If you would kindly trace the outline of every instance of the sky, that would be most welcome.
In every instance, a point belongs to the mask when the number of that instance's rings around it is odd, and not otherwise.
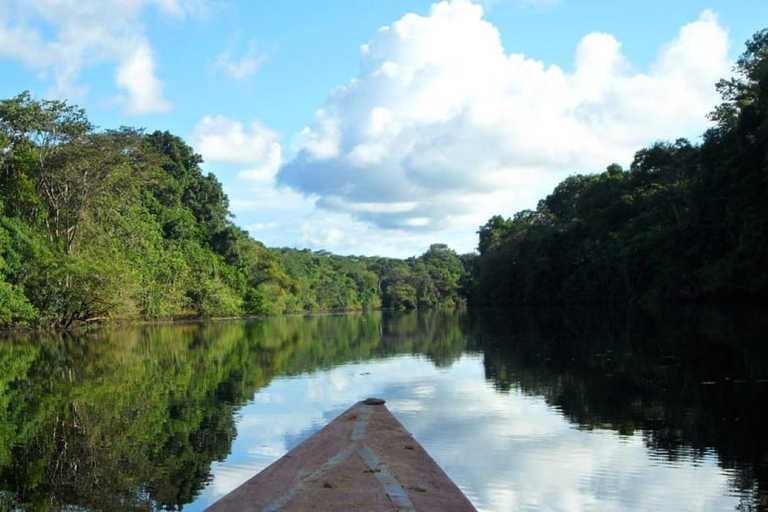
[[[656,141],[687,137],[694,142],[709,125],[706,115],[720,101],[713,84],[729,75],[748,38],[768,25],[767,0],[448,0],[436,3],[418,0],[330,0],[325,2],[244,0],[0,0],[0,98],[10,98],[27,89],[38,98],[64,99],[85,108],[90,120],[102,128],[126,126],[169,131],[184,138],[204,158],[203,171],[215,174],[225,188],[236,223],[266,245],[330,250],[337,253],[406,257],[423,253],[431,243],[446,243],[462,254],[476,249],[478,228],[494,214],[509,217],[522,209],[533,208],[563,179],[571,174],[600,172],[615,162],[627,167],[636,151]]]

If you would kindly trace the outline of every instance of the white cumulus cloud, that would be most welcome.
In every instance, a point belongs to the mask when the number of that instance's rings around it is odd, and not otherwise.
[[[620,41],[608,33],[587,33],[576,48],[572,71],[505,51],[497,29],[483,17],[483,7],[466,0],[436,2],[427,16],[409,14],[378,31],[370,42],[361,47],[359,76],[333,91],[309,125],[297,135],[295,156],[281,167],[276,180],[316,200],[319,208],[346,215],[379,228],[409,232],[465,231],[480,225],[494,212],[509,215],[522,208],[531,207],[569,173],[599,171],[612,162],[628,163],[635,151],[656,140],[698,135],[706,126],[706,114],[719,101],[713,83],[730,73],[728,36],[714,13],[705,10],[698,19],[683,27],[673,40],[660,47],[656,61],[646,69],[638,69],[623,55]],[[331,242],[342,239],[330,231],[321,237]]]
[[[165,15],[180,19],[188,12],[200,11],[202,0],[185,2],[181,0],[123,0],[116,2],[97,0],[7,0],[0,4],[0,57],[16,60],[29,69],[39,70],[46,81],[50,82],[48,95],[71,100],[81,99],[88,91],[87,87],[78,83],[79,74],[86,69],[104,63],[115,63],[115,85],[123,92],[116,98],[129,114],[140,115],[168,111],[173,106],[163,95],[162,84],[156,74],[156,61],[150,44],[143,32],[142,15],[148,6],[154,6]]]
[[[161,81],[155,76],[155,64],[151,49],[148,44],[142,43],[129,53],[126,59],[116,70],[115,79],[116,84],[127,92],[127,97],[121,100],[125,105],[126,110],[129,114],[140,115],[168,111],[174,106],[163,97]]]
[[[242,164],[250,167],[240,173],[242,177],[263,181],[271,181],[282,161],[282,150],[278,133],[264,126],[259,121],[254,121],[248,126],[241,122],[221,115],[217,116],[204,116],[196,126],[192,136],[193,146],[199,151],[206,161],[213,163],[221,163]]]

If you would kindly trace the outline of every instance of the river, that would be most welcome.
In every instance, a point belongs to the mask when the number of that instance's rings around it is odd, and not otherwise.
[[[371,396],[386,398],[388,407],[480,510],[748,510],[768,507],[768,339],[768,321],[761,310],[693,308],[648,310],[610,309],[384,312],[133,327],[73,335],[16,335],[0,340],[0,509],[45,510],[140,510],[167,509],[202,510],[322,427],[357,400]]]

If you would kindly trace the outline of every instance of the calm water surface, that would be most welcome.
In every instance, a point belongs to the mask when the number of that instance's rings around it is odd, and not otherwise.
[[[766,445],[768,389],[768,323],[760,311],[689,310],[681,311],[545,311],[381,313],[281,318],[257,321],[138,328],[73,337],[0,339],[0,509],[169,509],[202,510],[305,439],[359,399],[378,395],[480,510],[757,510],[768,506],[768,449]]]

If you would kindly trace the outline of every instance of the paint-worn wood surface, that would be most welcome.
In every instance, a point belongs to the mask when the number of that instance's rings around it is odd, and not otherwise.
[[[458,488],[388,410],[381,400],[370,399],[358,403],[343,413],[328,425],[267,468],[213,505],[209,510],[218,512],[225,511],[357,510],[384,511],[400,510],[433,511],[470,511],[475,509]]]

